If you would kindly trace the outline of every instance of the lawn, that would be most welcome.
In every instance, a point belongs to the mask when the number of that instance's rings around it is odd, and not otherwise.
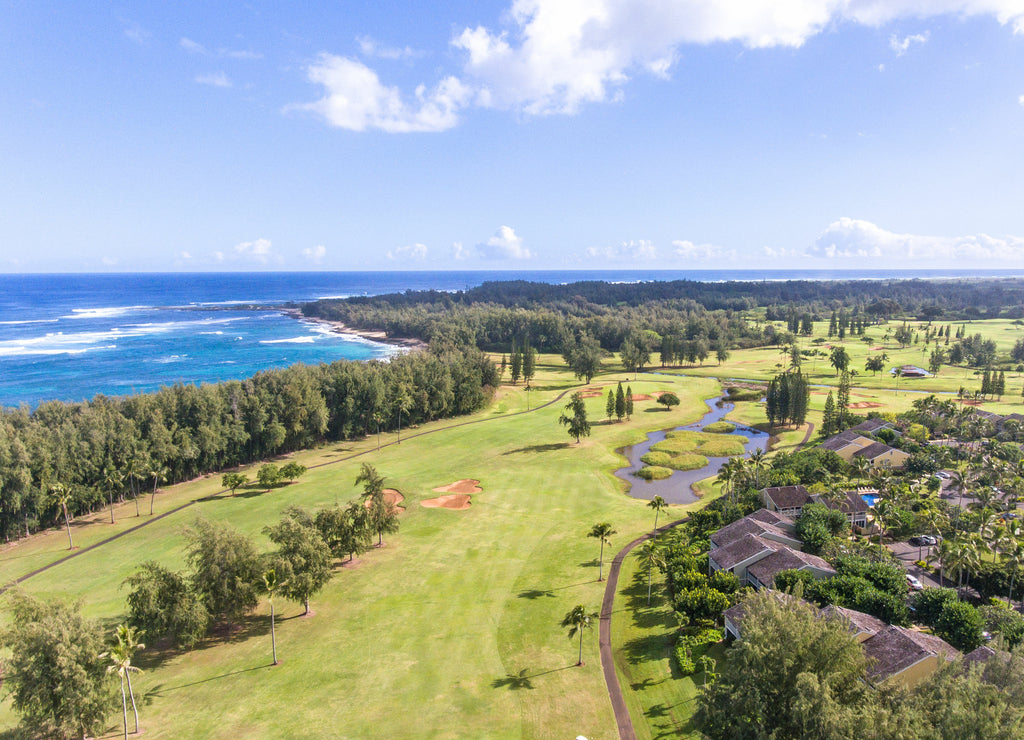
[[[683,402],[670,412],[651,401],[638,401],[631,421],[611,424],[604,419],[604,398],[595,394],[586,401],[594,434],[576,446],[557,421],[567,399],[524,415],[527,399],[523,387],[502,389],[491,406],[471,418],[487,422],[462,426],[457,419],[404,431],[402,442],[376,450],[376,438],[332,445],[293,456],[305,465],[337,461],[311,470],[298,483],[271,490],[253,489],[211,497],[219,488],[219,475],[169,488],[157,496],[157,513],[194,500],[190,506],[58,565],[25,582],[24,591],[41,596],[81,599],[84,611],[111,626],[124,616],[123,579],[144,559],[180,568],[187,525],[198,515],[229,522],[269,550],[263,531],[291,503],[313,508],[351,500],[360,462],[371,462],[406,498],[401,531],[338,572],[326,589],[312,600],[313,615],[303,619],[299,604],[278,604],[278,652],[283,664],[270,668],[269,619],[265,604],[230,635],[208,640],[191,652],[147,650],[137,657],[145,672],[135,680],[143,729],[148,737],[463,737],[486,738],[613,737],[615,725],[601,672],[596,630],[584,637],[584,668],[575,668],[576,648],[558,622],[577,603],[597,611],[604,586],[597,579],[598,543],[585,535],[594,523],[608,520],[617,531],[605,558],[651,525],[647,502],[629,498],[611,472],[622,463],[614,449],[639,440],[645,432],[692,422],[707,410],[703,400],[718,389],[714,380],[648,375],[628,381],[636,395],[672,389]],[[66,554],[66,535],[59,528],[6,549],[0,558],[0,575],[6,582]],[[436,495],[432,489],[462,478],[479,478],[482,489],[466,512],[423,508],[418,502]],[[555,358],[542,356],[528,403],[534,409],[576,384]],[[76,523],[76,544],[89,545],[137,523],[133,503],[117,509],[118,525],[104,524],[101,515]],[[0,707],[0,727],[11,727],[16,720],[8,699]],[[591,389],[623,377],[612,374],[594,378]],[[115,716],[107,735],[116,736]]]

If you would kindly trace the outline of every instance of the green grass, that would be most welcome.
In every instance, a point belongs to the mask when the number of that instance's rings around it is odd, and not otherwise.
[[[736,425],[730,422],[724,421],[718,421],[709,424],[703,427],[702,431],[706,433],[721,434],[729,434],[735,431]]]
[[[648,465],[636,471],[634,475],[645,480],[663,480],[669,478],[673,473],[673,469],[668,467],[653,465]]]
[[[642,740],[671,737],[700,737],[691,721],[703,675],[700,671],[691,676],[682,676],[672,656],[677,626],[671,607],[665,600],[660,574],[655,572],[651,605],[647,606],[647,588],[646,573],[634,557],[627,557],[622,566],[612,621],[612,637],[616,666],[637,737]],[[723,647],[716,645],[707,650],[707,654],[720,661]]]
[[[708,457],[719,457],[741,455],[745,453],[743,445],[750,441],[746,438],[738,435],[730,436],[723,436],[719,434],[690,431],[669,431],[664,440],[652,445],[651,450],[665,452],[671,455],[676,456],[686,453],[695,453]]]
[[[254,490],[207,499],[27,580],[23,590],[39,596],[81,599],[85,612],[112,625],[124,617],[123,579],[146,558],[175,568],[183,566],[184,530],[197,514],[228,522],[270,549],[262,530],[291,503],[313,508],[349,500],[358,493],[353,484],[360,462],[371,462],[406,498],[401,531],[338,572],[325,591],[312,600],[313,617],[302,618],[300,605],[280,603],[277,637],[281,666],[270,668],[269,615],[265,604],[229,638],[208,639],[192,652],[144,651],[138,659],[145,672],[135,681],[143,729],[147,737],[328,737],[487,738],[612,737],[615,729],[598,658],[596,630],[584,637],[584,668],[575,668],[576,648],[558,622],[577,602],[597,610],[604,586],[596,581],[598,544],[586,534],[595,522],[610,521],[617,531],[606,556],[652,525],[646,502],[627,497],[612,472],[624,462],[614,450],[642,439],[647,431],[693,422],[718,385],[710,380],[646,376],[628,380],[634,392],[676,391],[683,403],[668,413],[651,402],[638,402],[631,422],[603,421],[604,398],[587,399],[594,434],[576,446],[557,422],[565,401],[527,415],[507,416],[527,406],[525,390],[506,388],[477,418],[495,420],[463,427],[451,420],[403,432],[403,441],[377,452],[375,439],[333,445],[293,456],[301,464],[337,460],[365,450],[366,456],[315,469],[294,484],[266,492]],[[3,551],[0,574],[5,582],[66,554],[66,536],[55,529]],[[461,478],[478,478],[483,488],[467,511],[428,510],[418,504],[437,487]],[[528,402],[534,408],[576,382],[544,355]],[[76,543],[89,544],[136,523],[133,503],[118,510],[118,525],[102,524],[102,515],[76,523]],[[157,497],[157,512],[219,490],[219,475],[172,488]],[[0,727],[11,727],[17,719],[6,699],[0,706]],[[590,387],[619,380],[619,375],[596,377]],[[407,437],[433,428],[445,430],[428,436]]]

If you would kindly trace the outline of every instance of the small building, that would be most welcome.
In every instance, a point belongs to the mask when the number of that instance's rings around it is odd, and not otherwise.
[[[747,567],[747,583],[758,590],[774,587],[774,579],[781,572],[787,570],[807,571],[816,579],[832,578],[838,574],[824,559],[817,556],[788,548],[782,548]]]
[[[875,435],[880,431],[884,429],[894,429],[893,424],[881,418],[871,418],[863,421],[847,430],[861,434],[871,435]]]
[[[926,370],[917,366],[909,365],[904,365],[896,369],[895,367],[890,370],[890,374],[895,376],[898,370],[900,371],[900,375],[905,378],[919,378],[932,377],[932,374]]]
[[[946,663],[960,655],[958,651],[939,637],[899,626],[890,625],[863,641],[862,646],[869,661],[867,677],[876,686],[888,681],[895,681],[907,688],[912,688],[927,678]]]
[[[887,468],[898,469],[902,467],[910,456],[905,452],[876,441],[851,430],[846,430],[820,443],[817,448],[834,451],[841,458],[847,462],[851,462],[855,457],[862,457],[868,459],[873,469]]]
[[[792,519],[798,519],[804,506],[811,503],[820,503],[831,509],[837,509],[843,512],[852,526],[866,527],[868,504],[857,491],[845,491],[839,502],[821,494],[810,494],[804,485],[789,486],[769,487],[761,490],[761,497],[767,510]]]
[[[841,621],[846,624],[851,634],[853,634],[860,644],[888,626],[885,622],[871,615],[858,611],[832,604],[822,608],[821,613],[824,617]]]

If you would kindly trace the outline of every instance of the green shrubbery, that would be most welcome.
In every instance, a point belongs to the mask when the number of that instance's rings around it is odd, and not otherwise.
[[[635,472],[636,476],[645,480],[662,480],[671,476],[674,471],[670,468],[659,466],[646,466]]]
[[[674,655],[680,671],[684,675],[690,675],[697,671],[697,663],[709,645],[717,643],[723,639],[723,635],[720,630],[712,628],[690,628],[682,631],[677,638],[674,648]]]
[[[706,433],[721,434],[730,434],[736,430],[736,425],[730,422],[722,421],[718,421],[709,424],[703,427],[702,431]]]

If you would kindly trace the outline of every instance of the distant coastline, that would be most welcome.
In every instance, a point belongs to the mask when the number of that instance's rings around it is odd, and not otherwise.
[[[384,331],[363,331],[348,326],[340,321],[324,319],[319,317],[307,316],[302,313],[300,309],[288,307],[279,309],[282,313],[295,319],[329,327],[333,333],[357,337],[377,343],[399,347],[409,351],[419,351],[427,348],[427,344],[421,340],[413,338],[389,337]]]

